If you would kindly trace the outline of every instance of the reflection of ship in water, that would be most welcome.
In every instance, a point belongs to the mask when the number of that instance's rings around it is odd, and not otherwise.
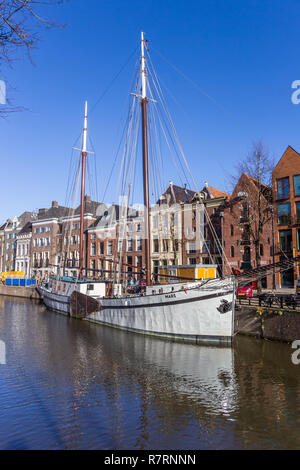
[[[23,427],[22,432],[31,448],[37,443],[49,449],[54,442],[62,448],[150,449],[241,448],[299,448],[300,382],[298,367],[291,363],[291,346],[243,337],[236,337],[232,348],[195,345],[171,342],[132,334],[57,315],[50,315],[40,305],[6,299],[4,309],[0,311],[1,335],[7,344],[10,386],[7,393],[11,395],[14,383],[17,392],[11,400],[15,414],[19,405],[21,412],[19,419]],[[0,388],[0,406],[8,401]],[[0,427],[0,439],[6,439],[7,430]]]

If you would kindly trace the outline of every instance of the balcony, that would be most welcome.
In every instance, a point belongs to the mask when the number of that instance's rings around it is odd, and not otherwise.
[[[242,246],[249,245],[251,244],[250,239],[251,238],[242,238],[240,241],[240,245]]]

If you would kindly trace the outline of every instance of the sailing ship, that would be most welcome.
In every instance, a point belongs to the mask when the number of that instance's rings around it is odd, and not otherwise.
[[[152,97],[147,97],[145,45],[144,34],[141,32],[141,52],[140,65],[141,95],[135,94],[135,99],[139,99],[142,119],[142,146],[145,248],[145,292],[137,294],[124,294],[120,284],[116,282],[110,296],[106,295],[105,282],[92,280],[84,278],[84,244],[83,239],[84,215],[85,173],[87,150],[87,103],[85,108],[81,154],[82,158],[80,233],[79,275],[77,280],[57,276],[52,277],[47,285],[40,287],[40,292],[45,304],[49,309],[105,325],[137,333],[190,342],[231,343],[234,330],[234,313],[235,281],[234,276],[204,280],[192,279],[185,282],[185,278],[170,283],[152,284],[150,248],[151,232],[150,219],[149,176],[149,154],[147,106]]]

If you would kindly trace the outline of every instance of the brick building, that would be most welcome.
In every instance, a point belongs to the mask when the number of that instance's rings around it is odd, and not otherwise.
[[[30,277],[31,271],[31,252],[32,230],[32,222],[27,222],[17,235],[16,240],[16,246],[15,267],[15,271],[23,271],[26,277]]]
[[[14,217],[13,220],[9,219],[2,225],[0,230],[1,232],[1,267],[2,271],[14,271],[15,269],[16,254],[17,242],[17,236],[27,222],[34,221],[36,218],[36,214],[33,212],[26,211],[18,217]]]
[[[117,205],[112,205],[105,210],[86,231],[87,239],[87,266],[90,270],[90,276],[110,280],[118,278],[119,267],[121,264],[121,270],[120,274],[123,279],[124,272],[133,272],[132,276],[136,278],[143,278],[142,270],[145,265],[145,249],[143,231],[143,212],[133,208],[128,209]],[[113,262],[118,260],[118,263]]]
[[[256,248],[258,250],[261,266],[273,263],[273,248],[272,215],[271,211],[272,205],[272,190],[268,186],[262,185],[260,191],[258,182],[250,176],[243,173],[239,179],[231,196],[219,210],[219,214],[222,218],[221,223],[222,227],[221,231],[221,235],[224,253],[224,262],[223,266],[225,275],[229,275],[234,270],[242,271],[257,267],[256,252]],[[258,224],[258,220],[256,206],[259,190],[261,193],[261,204],[264,215],[264,221],[259,246],[253,233]],[[262,286],[272,288],[272,276],[270,275],[262,280]]]
[[[300,255],[300,154],[293,149],[292,147],[288,146],[273,171],[272,178],[274,209],[274,227],[275,249],[276,261],[284,260],[291,257]],[[276,283],[277,287],[294,287],[298,276],[300,275],[299,266],[293,268],[276,274]]]
[[[151,246],[152,272],[157,273],[158,266],[171,265],[212,264],[222,265],[221,251],[215,239],[220,237],[218,222],[217,209],[224,204],[229,195],[210,186],[206,182],[200,193],[171,184],[160,198],[156,205],[151,208],[152,235]],[[208,219],[211,218],[211,226]]]
[[[79,205],[74,211],[69,211],[68,215],[61,218],[61,228],[60,232],[57,236],[58,255],[60,262],[64,268],[64,274],[76,277],[78,273],[79,261],[80,239],[80,215],[81,209]],[[86,248],[87,242],[86,238],[87,234],[87,230],[95,221],[99,217],[103,214],[106,209],[106,205],[95,201],[92,201],[87,194],[84,198],[84,259],[87,262],[87,250]]]
[[[77,276],[79,264],[80,213],[80,206],[74,209],[58,205],[57,201],[53,201],[51,207],[46,209],[39,209],[37,219],[32,225],[32,271],[33,275],[38,275],[43,278],[48,276],[52,273],[57,273],[57,267],[61,268],[60,273],[66,275]],[[91,201],[90,196],[85,196],[84,203],[84,231],[96,220],[97,214],[102,212],[106,206],[96,201]],[[84,257],[85,259],[87,254],[85,249]]]
[[[56,273],[57,271],[56,266],[60,264],[61,260],[59,254],[59,237],[61,233],[61,218],[68,215],[70,209],[67,207],[61,206],[54,200],[50,208],[42,208],[38,210],[37,219],[32,224],[32,246],[31,259],[32,275],[41,277],[42,278],[46,277],[51,273]]]

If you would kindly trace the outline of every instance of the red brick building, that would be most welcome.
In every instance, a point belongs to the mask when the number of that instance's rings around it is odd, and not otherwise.
[[[235,187],[233,193],[227,200],[223,207],[220,207],[218,215],[222,217],[221,224],[221,235],[224,253],[224,262],[223,266],[224,274],[228,275],[234,270],[242,271],[257,267],[257,262],[256,249],[258,252],[261,266],[273,263],[273,244],[272,221],[272,190],[267,186],[261,184],[261,190],[257,181],[250,176],[243,173]],[[264,217],[262,227],[262,233],[259,242],[255,234],[258,224],[258,220],[256,204],[257,203],[259,191],[261,192],[261,204]],[[272,288],[272,274],[262,280],[262,287]]]
[[[50,208],[39,209],[38,213],[37,220],[32,223],[32,274],[40,276],[42,278],[48,277],[51,273],[57,273],[57,267],[61,268],[60,274],[72,276],[77,276],[79,264],[79,244],[80,222],[80,206],[75,209],[57,205],[59,204],[54,200]],[[100,203],[91,200],[89,196],[85,196],[84,219],[84,231],[96,220],[97,214],[101,214],[106,206]],[[84,258],[88,255],[85,249]]]
[[[274,219],[275,247],[276,261],[284,260],[291,257],[300,255],[300,154],[293,149],[292,147],[288,146],[275,168],[272,175],[272,179],[274,208]],[[277,287],[281,287],[290,288],[296,285],[297,276],[300,276],[299,265],[293,268],[276,274],[276,283]]]
[[[57,202],[53,200],[51,207],[39,209],[36,220],[32,222],[32,236],[31,263],[32,275],[40,276],[42,278],[46,277],[51,273],[56,273],[56,266],[60,264],[59,249],[58,239],[61,232],[61,225],[60,221],[62,217],[67,216],[70,209],[63,206],[59,206]]]
[[[121,278],[129,278],[124,273],[131,273],[134,278],[138,279],[143,277],[142,271],[145,266],[145,244],[143,232],[143,212],[133,209],[125,210],[125,216],[121,217],[124,209],[117,205],[112,205],[104,211],[86,231],[87,241],[87,266],[90,270],[88,275],[98,278],[110,280],[117,279],[119,275],[119,268]]]

